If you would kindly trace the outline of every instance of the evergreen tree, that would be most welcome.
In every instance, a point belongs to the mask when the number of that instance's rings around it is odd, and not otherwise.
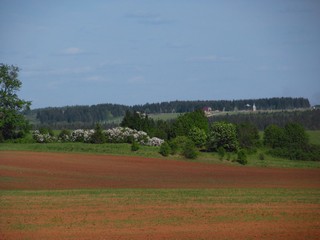
[[[106,142],[106,138],[103,132],[100,124],[96,124],[96,127],[95,127],[93,135],[91,137],[91,143],[97,144],[101,144]]]

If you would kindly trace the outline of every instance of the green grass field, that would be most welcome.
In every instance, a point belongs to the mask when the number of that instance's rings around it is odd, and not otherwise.
[[[1,197],[55,197],[59,198],[72,197],[80,199],[84,196],[90,196],[90,198],[104,199],[108,201],[116,198],[119,204],[127,204],[129,205],[150,203],[148,204],[175,203],[210,203],[215,204],[234,203],[247,204],[270,203],[282,203],[286,202],[295,203],[305,203],[320,204],[320,189],[277,189],[273,188],[269,189],[265,188],[260,189],[252,188],[225,188],[221,189],[86,189],[64,190],[39,190],[35,191],[29,190],[1,190]],[[3,202],[2,200],[0,206],[8,206],[11,204]]]
[[[163,113],[159,114],[153,114],[147,115],[151,118],[155,120],[165,120],[163,121],[172,120],[178,118],[178,116],[179,116],[183,113]]]
[[[309,139],[310,143],[318,145],[320,145],[320,130],[314,130],[312,131],[307,131],[308,136],[309,134]]]

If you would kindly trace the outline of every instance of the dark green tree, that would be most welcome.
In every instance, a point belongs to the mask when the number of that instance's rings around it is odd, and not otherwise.
[[[128,110],[127,110],[123,119],[120,125],[120,126],[124,127],[128,127],[139,131],[144,131],[150,135],[154,135],[152,134],[155,130],[155,125],[154,120],[149,118],[148,115],[138,112],[132,112]]]
[[[237,151],[238,147],[238,142],[237,138],[236,127],[234,124],[225,122],[216,122],[211,125],[211,126],[209,134],[207,146],[209,151],[217,151],[219,147],[223,147],[226,151],[230,152]]]
[[[207,118],[202,110],[196,110],[196,111],[188,113],[182,115],[177,118],[173,125],[175,136],[188,136],[189,133],[192,128],[196,127],[200,129],[204,130],[205,133],[208,133],[208,129],[209,127]]]
[[[315,145],[309,144],[309,140],[306,132],[302,125],[295,123],[287,123],[284,128],[282,128],[272,125],[267,127],[265,131],[265,135],[264,140],[266,145],[272,148],[269,152],[271,155],[287,158],[294,160],[311,160],[320,161],[319,156],[320,148]]]
[[[197,127],[194,127],[190,129],[188,136],[191,140],[195,143],[196,147],[201,148],[205,146],[206,145],[207,137],[207,136],[204,130]]]
[[[106,142],[106,138],[103,132],[102,128],[100,124],[96,124],[96,127],[95,127],[93,135],[91,137],[91,143],[97,144],[101,144]]]
[[[285,146],[285,134],[284,129],[279,127],[279,126],[273,124],[268,126],[267,126],[265,130],[264,131],[264,135],[263,139],[264,145],[268,146],[272,148],[281,148]]]
[[[242,123],[237,125],[237,136],[239,143],[240,148],[251,149],[255,149],[259,144],[259,132],[256,126],[252,124],[248,123]]]
[[[29,128],[28,122],[23,115],[21,111],[29,110],[31,102],[20,99],[17,94],[21,87],[22,83],[18,78],[19,68],[15,66],[11,66],[3,64],[0,64],[0,135],[3,135],[4,140],[9,139],[15,138],[22,134],[26,133]]]
[[[288,147],[292,149],[296,148],[301,149],[306,149],[307,145],[308,147],[309,141],[308,136],[305,130],[302,125],[295,123],[287,123],[284,128],[285,139],[285,143],[286,147]]]

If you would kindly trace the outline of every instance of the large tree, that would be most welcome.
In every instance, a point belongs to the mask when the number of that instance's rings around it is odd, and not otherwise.
[[[239,146],[242,148],[254,150],[259,144],[259,132],[256,126],[248,122],[245,123],[242,123],[237,125],[237,137],[239,142]]]
[[[22,111],[30,109],[31,102],[20,99],[17,94],[21,87],[22,83],[18,78],[19,68],[12,65],[0,64],[0,134],[5,140],[8,139],[15,138],[18,132],[22,133],[26,131],[28,126],[28,121],[23,117]]]
[[[224,122],[214,122],[210,127],[207,146],[209,151],[216,151],[221,147],[225,149],[226,151],[230,152],[237,151],[238,147],[239,143],[238,145],[236,126],[235,124]]]
[[[209,126],[208,120],[203,111],[201,110],[195,110],[197,111],[186,113],[184,114],[179,116],[176,120],[173,125],[173,129],[176,136],[188,136],[191,129],[196,128],[203,130],[207,135]]]

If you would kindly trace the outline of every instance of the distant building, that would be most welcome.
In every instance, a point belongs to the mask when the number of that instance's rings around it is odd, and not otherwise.
[[[205,112],[211,112],[212,110],[212,108],[210,107],[203,107],[203,109],[201,109]]]
[[[253,111],[255,112],[257,110],[256,107],[255,102],[253,105]]]
[[[211,107],[203,107],[202,109],[204,112],[206,117],[209,117],[213,115],[213,112]]]

